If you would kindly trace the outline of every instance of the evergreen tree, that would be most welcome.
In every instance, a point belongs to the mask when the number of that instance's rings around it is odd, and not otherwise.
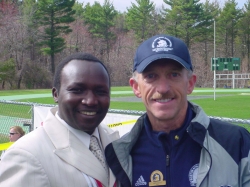
[[[71,24],[73,32],[70,35],[71,39],[70,40],[69,46],[70,52],[71,53],[73,49],[74,51],[75,52],[80,52],[78,51],[82,49],[81,48],[82,38],[86,36],[82,33],[83,26],[84,28],[83,15],[84,10],[83,5],[83,3],[76,2],[74,6],[73,5],[73,10],[75,10],[75,16],[74,14],[75,21]]]
[[[205,64],[209,64],[207,63],[211,61],[210,60],[211,54],[209,57],[209,44],[213,43],[214,41],[214,23],[220,12],[219,5],[217,2],[210,3],[209,0],[206,0],[202,5],[202,9],[201,22],[197,24],[196,29],[197,27],[196,37],[196,41],[200,42],[203,44],[204,54],[203,52],[203,57]]]
[[[43,53],[51,56],[51,71],[53,75],[55,71],[55,54],[60,52],[66,47],[64,39],[62,36],[65,34],[67,34],[72,31],[69,26],[68,24],[74,21],[74,17],[72,16],[76,13],[75,12],[72,8],[75,3],[75,0],[38,0],[38,8],[36,14],[37,18],[39,21],[39,23],[44,30],[44,32],[42,35],[42,39],[40,43],[45,48],[42,48]]]
[[[162,13],[163,14],[165,18],[165,22],[164,26],[167,34],[177,37],[181,37],[181,25],[180,27],[181,19],[181,15],[179,11],[179,7],[181,6],[181,2],[168,1],[162,0],[169,6],[166,6],[171,8],[165,8]]]
[[[102,49],[101,54],[104,54],[105,51],[107,55],[107,61],[109,61],[109,56],[111,45],[115,40],[115,35],[112,31],[113,26],[114,28],[115,22],[115,18],[117,14],[117,12],[114,8],[113,4],[108,0],[105,0],[105,1],[102,7],[99,2],[95,2],[91,7],[89,3],[85,6],[84,11],[84,20],[85,22],[88,26],[89,31],[95,39],[96,38],[101,38],[104,44],[104,49]]]
[[[83,19],[84,8],[83,7],[83,3],[75,2],[74,6],[71,8],[76,11],[75,12],[74,18],[75,16],[76,20],[78,18],[82,18]]]
[[[15,62],[13,58],[11,58],[6,61],[2,62],[0,62],[0,80],[2,83],[2,89],[4,89],[5,83],[5,82],[9,82],[12,86],[12,81],[15,79],[13,79],[15,76]]]
[[[183,39],[187,45],[189,48],[192,42],[197,33],[197,29],[202,21],[201,19],[202,17],[202,12],[201,3],[198,2],[201,0],[163,0],[166,4],[170,6],[170,8],[166,8],[165,10],[166,28],[166,32],[177,37],[179,37]]]
[[[155,31],[154,24],[153,14],[155,13],[155,7],[154,3],[149,0],[136,0],[137,4],[132,3],[132,5],[128,10],[126,21],[129,29],[133,30],[135,34],[135,36],[139,43],[150,37],[154,34],[154,29]]]
[[[240,27],[238,34],[239,34],[240,42],[241,46],[240,47],[243,58],[246,56],[248,61],[248,65],[247,69],[248,73],[250,69],[250,60],[249,62],[250,56],[250,24],[249,26],[250,20],[250,0],[248,0],[244,5],[244,7],[242,17],[239,21],[239,29]]]
[[[126,18],[126,13],[121,13],[119,11],[115,19],[115,26],[116,30],[118,30],[120,32],[128,32],[129,30],[126,24],[126,20],[125,16]]]
[[[224,53],[226,57],[234,57],[234,55],[235,47],[234,47],[236,36],[238,31],[238,27],[237,23],[241,16],[241,13],[240,9],[237,8],[237,3],[234,1],[236,0],[229,0],[225,2],[225,5],[221,12],[220,16],[218,18],[218,24],[217,28],[219,34],[218,38],[220,39],[220,43],[223,43],[224,49]]]

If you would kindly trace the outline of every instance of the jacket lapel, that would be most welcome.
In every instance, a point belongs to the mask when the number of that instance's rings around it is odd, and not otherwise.
[[[105,171],[101,164],[98,160],[86,146],[77,138],[65,127],[60,123],[54,115],[55,111],[53,108],[49,113],[43,125],[46,132],[50,138],[52,142],[55,147],[54,153],[63,160],[67,163],[71,165],[79,170],[84,173],[98,180],[106,186],[108,186],[108,182],[106,178]],[[100,138],[105,139],[104,134]],[[107,140],[103,141],[106,142]]]
[[[119,137],[119,133],[118,131],[112,132],[114,131],[110,131],[110,129],[105,125],[100,124],[98,128],[99,132],[102,145],[103,146],[103,150],[105,150],[106,146],[114,140],[118,139]],[[109,167],[109,182],[110,186],[114,186],[114,184],[116,181],[116,179],[114,175],[113,174],[112,170]],[[108,133],[108,137],[107,135]]]

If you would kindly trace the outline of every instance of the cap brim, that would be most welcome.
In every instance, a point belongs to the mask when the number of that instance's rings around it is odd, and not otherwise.
[[[153,55],[145,59],[137,66],[136,71],[140,73],[142,73],[148,65],[157,60],[162,59],[171,59],[178,62],[185,68],[188,70],[192,70],[190,66],[187,62],[180,58],[174,55],[170,54],[157,54]]]

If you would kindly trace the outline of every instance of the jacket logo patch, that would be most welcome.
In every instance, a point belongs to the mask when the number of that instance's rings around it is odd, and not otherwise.
[[[199,164],[195,164],[190,170],[189,172],[189,176],[190,186],[196,186],[198,173]]]
[[[163,175],[159,170],[155,170],[151,175],[150,178],[151,182],[149,182],[149,186],[157,186],[166,185],[166,181],[164,180],[163,179]]]

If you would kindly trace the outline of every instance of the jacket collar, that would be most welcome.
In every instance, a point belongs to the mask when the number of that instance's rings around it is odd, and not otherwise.
[[[106,178],[105,171],[101,164],[98,160],[86,146],[75,136],[64,126],[59,122],[55,116],[56,108],[52,108],[43,124],[45,130],[52,142],[55,147],[54,152],[55,154],[67,163],[71,165],[79,170],[84,173],[98,180],[106,186],[108,186],[108,182]],[[100,134],[100,138],[104,149],[113,139],[117,137],[116,132],[109,138],[106,133],[106,131],[99,125],[98,129]],[[110,178],[109,184],[115,184],[115,178],[110,170]]]

